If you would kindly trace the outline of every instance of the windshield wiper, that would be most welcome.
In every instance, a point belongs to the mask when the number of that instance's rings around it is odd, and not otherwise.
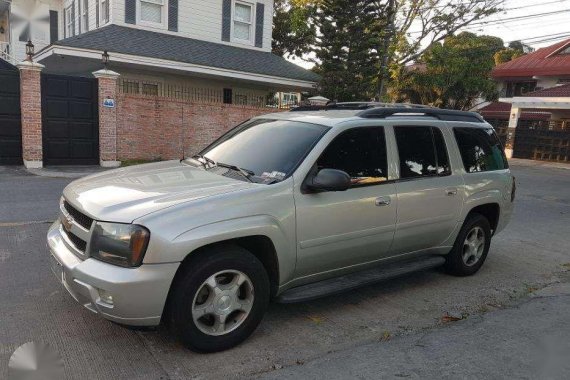
[[[204,168],[204,169],[208,169],[207,163],[208,164],[209,164],[213,167],[217,166],[217,163],[213,160],[209,158],[204,155],[197,154],[191,157],[193,159],[201,163]]]
[[[217,162],[216,164],[217,166],[227,168],[238,172],[250,182],[255,182],[250,178],[256,174],[253,171],[246,169],[238,167],[238,166]]]

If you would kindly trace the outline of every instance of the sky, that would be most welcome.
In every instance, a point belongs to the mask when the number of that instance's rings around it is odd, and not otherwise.
[[[570,0],[506,0],[504,4],[504,11],[487,18],[475,25],[469,26],[461,30],[473,32],[477,34],[482,34],[500,37],[507,43],[516,40],[520,40],[536,49],[554,44],[570,37]],[[311,68],[314,64],[298,59],[289,59],[293,62],[306,68]]]

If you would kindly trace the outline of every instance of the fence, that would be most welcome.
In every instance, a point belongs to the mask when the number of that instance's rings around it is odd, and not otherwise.
[[[519,120],[516,131],[514,146],[513,157],[539,160],[563,162],[570,162],[570,121],[562,120]]]
[[[212,104],[231,104],[243,106],[260,108],[287,109],[298,105],[296,101],[290,101],[279,100],[274,93],[265,94],[253,91],[247,91],[227,88],[223,89],[194,87],[185,85],[147,81],[143,81],[128,79],[120,79],[118,82],[118,93],[150,96],[164,98],[183,100],[197,103]]]

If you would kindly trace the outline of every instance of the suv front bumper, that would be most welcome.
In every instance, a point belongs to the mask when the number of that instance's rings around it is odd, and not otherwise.
[[[51,268],[57,278],[68,291],[74,299],[93,312],[97,313],[105,318],[121,324],[137,326],[151,326],[159,324],[171,283],[180,263],[144,264],[136,268],[124,268],[91,258],[81,260],[74,253],[64,238],[61,221],[57,220],[50,228],[47,235],[47,244],[51,254],[50,258]],[[112,304],[108,299],[112,295]]]

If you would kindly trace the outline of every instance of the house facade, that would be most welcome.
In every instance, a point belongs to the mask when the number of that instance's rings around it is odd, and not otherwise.
[[[101,53],[106,50],[110,57],[109,68],[121,75],[122,90],[132,93],[177,96],[190,93],[205,94],[222,99],[225,103],[254,104],[274,101],[276,92],[297,93],[313,88],[318,80],[318,76],[271,53],[272,14],[273,0],[14,0],[0,3],[0,17],[5,33],[0,35],[0,45],[5,60],[15,63],[25,59],[25,44],[29,39],[34,43],[36,54],[33,60],[46,66],[45,73],[88,77],[101,67]]]
[[[196,153],[230,128],[252,117],[294,105],[299,99],[299,94],[314,88],[319,76],[271,53],[273,0],[0,0],[0,130],[0,163],[22,163],[28,167],[69,164],[117,166],[124,160],[150,160],[171,159]],[[25,51],[31,41],[36,51],[30,60]]]
[[[498,66],[493,70],[492,75],[497,83],[500,100],[486,105],[478,110],[487,120],[493,124],[505,142],[507,155],[513,157],[570,162],[570,39],[538,50]]]

